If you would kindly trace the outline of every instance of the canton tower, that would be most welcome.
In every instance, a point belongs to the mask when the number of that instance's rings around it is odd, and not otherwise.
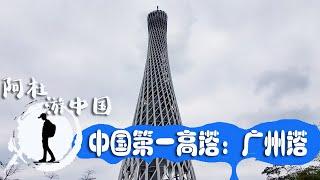
[[[177,125],[181,125],[181,121],[176,98],[173,87],[168,58],[167,43],[167,16],[165,12],[157,9],[148,15],[148,28],[149,36],[147,57],[142,84],[141,86],[135,113],[133,123],[133,125],[151,125],[156,126]],[[159,158],[155,159],[149,164],[140,159],[134,158],[130,158],[123,161],[118,179],[121,180],[196,180],[195,175],[191,161],[184,161],[179,163],[175,163],[165,159]]]

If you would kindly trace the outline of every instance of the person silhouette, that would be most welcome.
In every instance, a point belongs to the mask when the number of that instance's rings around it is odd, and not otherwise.
[[[47,115],[46,113],[42,113],[38,118],[38,119],[42,118],[40,119],[44,120],[42,131],[42,138],[43,154],[43,158],[38,162],[46,162],[47,153],[49,153],[51,157],[51,160],[47,162],[55,162],[55,157],[53,153],[49,147],[49,146],[48,142],[49,138],[53,137],[55,133],[55,125],[51,123],[52,122],[47,119]]]

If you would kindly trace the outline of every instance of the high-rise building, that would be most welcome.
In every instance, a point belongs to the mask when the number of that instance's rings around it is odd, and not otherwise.
[[[148,15],[148,28],[149,34],[148,51],[144,74],[133,123],[135,125],[151,125],[155,126],[180,125],[181,121],[170,72],[167,47],[167,16],[165,12],[157,9]],[[149,164],[142,160],[135,158],[133,158],[123,161],[118,180],[196,180],[195,175],[191,161],[184,161],[179,163],[175,163],[165,159],[159,158],[155,159]]]

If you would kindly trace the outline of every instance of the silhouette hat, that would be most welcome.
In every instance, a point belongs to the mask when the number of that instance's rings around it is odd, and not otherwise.
[[[47,115],[46,113],[42,113],[38,118],[46,119]]]

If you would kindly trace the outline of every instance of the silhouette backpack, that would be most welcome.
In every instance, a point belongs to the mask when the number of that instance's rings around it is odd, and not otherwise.
[[[50,121],[49,120],[48,127],[48,137],[53,137],[54,136],[56,131],[56,127],[55,124],[54,124]]]

